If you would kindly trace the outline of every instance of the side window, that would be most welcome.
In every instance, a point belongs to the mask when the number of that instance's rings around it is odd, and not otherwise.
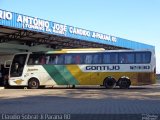
[[[48,54],[46,58],[47,58],[48,64],[52,64],[56,65],[63,64],[63,55],[59,54]]]
[[[47,59],[48,63],[46,64],[57,64],[57,59],[56,61],[57,56],[57,55],[52,54],[54,55],[50,54],[52,55],[48,54],[47,56],[48,60]]]
[[[128,59],[126,53],[119,53],[119,63],[123,63],[121,64],[127,63]]]
[[[103,56],[103,64],[117,64],[118,62],[118,53],[104,53]]]
[[[93,59],[92,63],[95,64],[100,64],[101,62],[101,54],[99,53],[95,54],[93,54]]]
[[[33,65],[34,64],[34,60],[31,54],[30,56],[27,64],[29,65]]]
[[[84,64],[91,64],[92,62],[92,55],[90,54],[84,54]]]
[[[108,53],[104,53],[103,56],[103,64],[109,64],[110,62],[110,54]]]
[[[141,53],[136,53],[136,63],[142,63],[142,60]]]
[[[148,52],[144,53],[144,57],[143,55],[144,59],[143,57],[145,63],[149,63],[151,60],[151,52]]]
[[[46,55],[46,64],[49,64],[50,56],[48,55]]]
[[[128,63],[133,64],[135,61],[134,53],[129,53],[127,54],[128,62]]]
[[[46,64],[46,56],[44,55],[40,55],[39,59],[39,63],[43,65],[44,64]]]
[[[57,64],[62,65],[64,64],[64,55],[61,54],[57,56],[55,60],[57,61]]]
[[[75,54],[74,57],[73,63],[76,64],[82,64],[83,62],[83,55],[81,54]]]
[[[110,56],[110,63],[115,64],[119,63],[118,62],[118,53],[111,53]]]
[[[28,61],[28,63],[26,64],[31,65],[35,65],[46,64],[46,58],[45,54],[30,54]]]
[[[134,53],[119,53],[119,63],[126,64],[130,64],[134,63]]]
[[[136,63],[140,64],[141,63],[142,64],[149,63],[151,59],[151,53],[149,52],[140,52],[138,53],[137,51],[136,56]]]
[[[71,54],[66,54],[64,58],[65,60],[65,64],[73,64],[73,59],[72,61],[73,57]]]
[[[30,54],[28,62],[28,65],[35,65],[40,64],[40,59],[39,61],[40,55],[36,54]]]

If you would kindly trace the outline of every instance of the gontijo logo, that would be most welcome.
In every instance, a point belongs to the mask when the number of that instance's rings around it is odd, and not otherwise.
[[[118,70],[120,69],[120,66],[116,65],[118,66],[86,66],[86,70],[97,70],[100,71],[98,70],[102,71],[100,70],[104,71],[103,70],[107,71]]]

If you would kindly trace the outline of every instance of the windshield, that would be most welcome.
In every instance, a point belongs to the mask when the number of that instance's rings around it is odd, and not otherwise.
[[[10,76],[13,77],[17,77],[22,76],[23,71],[26,59],[27,55],[28,54],[17,54],[19,55],[15,55],[11,66]]]

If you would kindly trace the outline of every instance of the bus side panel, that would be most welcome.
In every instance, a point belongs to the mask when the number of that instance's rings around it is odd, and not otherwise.
[[[67,65],[66,67],[70,73],[79,83],[79,85],[96,85],[96,82],[95,81],[91,81],[91,74],[92,73],[86,72],[81,71],[81,70],[78,65]]]
[[[9,84],[12,86],[20,86],[20,85],[24,86],[28,86],[28,81],[30,78],[34,78],[33,77],[38,79],[40,83],[40,85],[55,85],[57,84],[48,73],[47,71],[46,73],[46,71],[42,65],[25,65],[24,70],[22,76],[18,77],[13,77],[9,80]]]
[[[62,65],[43,65],[43,66],[46,71],[50,76],[56,83],[58,85],[67,85],[68,84],[63,75],[64,71],[64,66]]]
[[[78,85],[79,83],[79,81],[71,74],[70,70],[68,70],[66,65],[43,65],[44,68],[51,77],[57,84],[58,85]]]
[[[70,73],[71,75],[72,73],[72,75],[79,83],[79,85],[101,85],[103,83],[101,79],[101,73],[97,72],[84,72],[80,69],[78,65],[67,65],[67,68]]]
[[[67,68],[68,70],[72,75],[79,83],[81,85],[103,85],[103,82],[106,77],[111,76],[116,79],[117,82],[118,80],[118,79],[124,76],[129,77],[129,78],[131,81],[131,85],[141,85],[154,84],[155,82],[155,77],[154,73],[148,72],[85,72],[81,70],[78,66],[79,65],[68,65]]]

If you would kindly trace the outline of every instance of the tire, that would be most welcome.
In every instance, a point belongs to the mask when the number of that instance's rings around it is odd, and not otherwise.
[[[124,89],[128,89],[130,87],[131,83],[130,79],[126,78],[120,78],[118,82],[119,88]]]
[[[109,77],[105,79],[103,84],[106,88],[111,89],[113,89],[116,85],[116,80],[114,78],[110,77]]]
[[[28,88],[33,89],[38,89],[39,87],[39,82],[37,78],[31,78],[28,82]]]

